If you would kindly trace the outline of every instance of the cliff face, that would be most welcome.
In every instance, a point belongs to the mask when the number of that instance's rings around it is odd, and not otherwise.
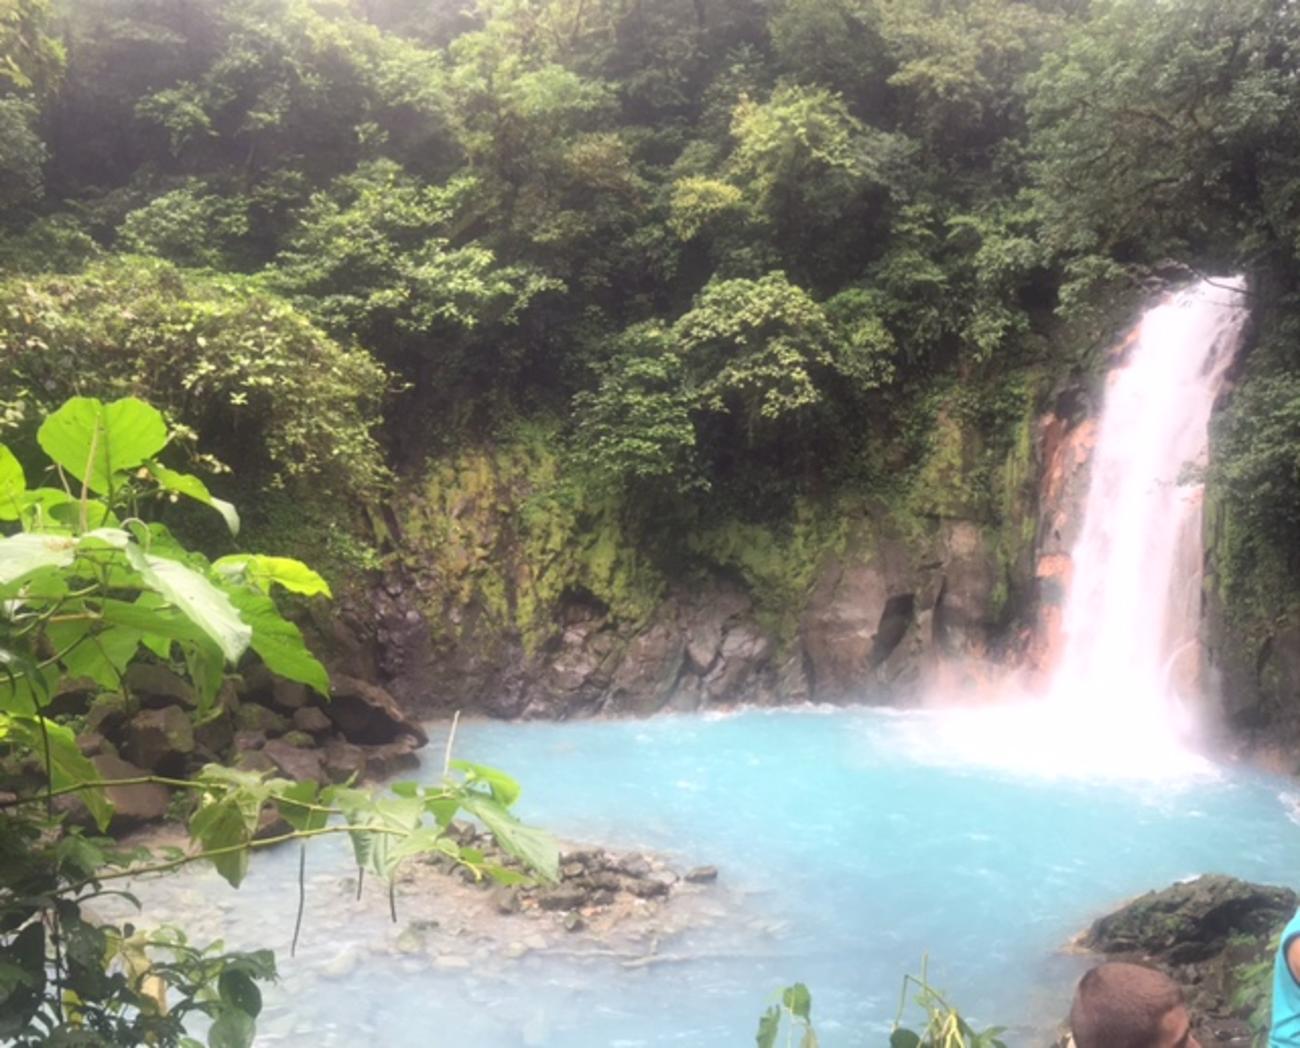
[[[1038,440],[1032,399],[995,443],[941,403],[922,460],[890,497],[852,492],[795,500],[790,515],[774,523],[712,518],[677,535],[645,536],[645,524],[567,482],[553,426],[521,427],[508,438],[436,459],[397,499],[392,541],[400,556],[372,597],[378,669],[408,706],[431,712],[463,707],[499,716],[552,717],[701,709],[743,702],[907,702],[936,680],[948,690],[981,683],[1006,652],[1023,648],[1033,588]]]
[[[1020,410],[992,436],[963,416],[951,391],[938,398],[918,460],[900,463],[901,481],[889,491],[842,489],[819,498],[800,497],[781,521],[708,518],[674,533],[646,526],[648,511],[594,496],[566,477],[558,422],[520,424],[506,436],[437,457],[404,484],[388,516],[385,538],[394,554],[381,580],[338,620],[318,623],[317,636],[346,672],[384,681],[408,709],[435,714],[458,708],[499,716],[557,718],[805,701],[909,703],[933,688],[948,698],[979,697],[1011,667],[1031,686],[1044,683],[1059,653],[1061,609],[1069,588],[1107,370],[1132,345],[1132,324],[1125,337],[1110,340],[1068,379],[1049,387],[1039,375],[1024,375]],[[1300,609],[1284,579],[1240,574],[1240,523],[1211,475],[1206,501],[1201,689],[1207,694],[1208,720],[1257,749],[1271,744],[1283,755],[1300,737]],[[1237,382],[1250,381],[1250,353],[1239,364]]]

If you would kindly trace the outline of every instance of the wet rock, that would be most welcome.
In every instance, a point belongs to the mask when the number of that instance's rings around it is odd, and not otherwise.
[[[655,878],[631,880],[625,885],[628,892],[642,899],[650,899],[662,897],[668,895],[670,888],[668,882]]]
[[[196,725],[194,729],[196,747],[207,759],[216,759],[222,757],[232,749],[234,738],[234,728],[233,719],[229,712],[223,709],[201,724]]]
[[[239,753],[262,749],[267,741],[266,735],[260,731],[242,731],[234,734],[232,744],[233,750]]]
[[[168,775],[183,773],[187,756],[195,751],[195,742],[192,724],[188,715],[180,707],[170,706],[160,709],[144,710],[132,717],[126,728],[123,756],[136,765]]]
[[[704,686],[707,694],[714,702],[738,700],[744,697],[745,690],[755,676],[766,664],[774,648],[773,640],[755,626],[741,623],[730,628],[722,642],[714,668],[705,679]]]
[[[136,662],[129,666],[123,675],[123,682],[132,695],[137,697],[141,705],[150,708],[160,708],[171,705],[180,705],[191,709],[197,707],[197,698],[192,686],[184,679],[167,667],[152,663]]]
[[[106,751],[106,747],[110,745],[102,735],[96,732],[83,732],[76,737],[77,746],[83,756],[92,757]]]
[[[968,521],[956,521],[945,524],[942,542],[945,561],[942,587],[933,617],[935,640],[946,653],[956,655],[984,652],[995,634],[1005,609],[999,604],[998,593],[1006,588],[997,559],[989,549],[979,527]]]
[[[283,836],[291,831],[292,827],[274,804],[265,804],[259,813],[258,824],[254,832],[254,839],[260,841],[275,837]]]
[[[579,908],[585,903],[587,894],[582,888],[569,885],[563,884],[542,890],[537,897],[538,904],[542,910],[574,910]]]
[[[366,774],[373,778],[385,778],[418,766],[419,760],[416,750],[420,744],[413,736],[402,736],[397,741],[384,745],[370,746],[364,747]]]
[[[261,750],[251,750],[238,753],[234,761],[234,766],[240,770],[256,773],[278,773],[279,769],[266,753]]]
[[[279,710],[287,714],[291,714],[295,711],[308,705],[311,699],[311,691],[306,684],[275,677],[272,682],[270,691],[272,705]]]
[[[686,872],[683,878],[686,882],[695,884],[712,883],[716,881],[718,877],[718,869],[714,866],[701,866],[692,869]]]
[[[298,782],[305,781],[320,782],[325,778],[320,755],[314,750],[295,747],[284,739],[273,739],[257,754],[267,758],[281,775]]]
[[[1108,958],[1151,964],[1165,971],[1184,988],[1198,1040],[1205,1045],[1217,1043],[1247,1048],[1255,1042],[1249,1023],[1253,1001],[1239,1002],[1243,971],[1271,961],[1274,938],[1295,912],[1298,897],[1288,889],[1253,884],[1222,876],[1206,876],[1143,896],[1095,922],[1080,942]]]
[[[839,697],[861,688],[868,677],[873,656],[879,656],[876,640],[890,595],[890,588],[884,572],[878,565],[863,561],[834,559],[821,569],[801,625],[803,646],[818,699]]]
[[[280,740],[287,744],[296,748],[305,749],[314,748],[316,744],[316,740],[309,734],[302,731],[292,730],[284,734]]]
[[[521,903],[518,892],[512,888],[499,886],[493,890],[492,901],[497,912],[503,914],[512,914],[520,911]]]
[[[322,750],[323,769],[330,782],[341,783],[353,778],[359,778],[365,774],[367,766],[365,752],[359,747],[340,739],[329,739]]]
[[[322,735],[328,733],[332,728],[332,722],[322,709],[312,706],[305,706],[295,710],[292,716],[292,724],[295,729],[313,735]]]
[[[424,745],[427,741],[427,736],[419,724],[407,717],[394,698],[382,687],[341,674],[335,674],[331,679],[333,696],[324,711],[349,742],[367,745],[383,745],[395,743],[404,738],[413,739],[416,747]]]
[[[235,709],[234,720],[236,731],[240,733],[253,732],[272,737],[284,734],[289,728],[289,720],[284,716],[256,702],[244,702]]]
[[[629,877],[640,878],[648,876],[652,871],[652,866],[642,855],[629,855],[619,862],[619,869]]]
[[[114,806],[112,825],[117,830],[127,829],[164,818],[167,813],[170,797],[168,790],[159,784],[147,783],[137,785],[108,787],[105,791],[106,797]],[[120,780],[142,778],[148,774],[144,769],[110,754],[101,754],[91,758],[91,762],[102,780]]]
[[[685,657],[685,642],[681,632],[668,622],[657,622],[638,634],[627,647],[612,680],[606,707],[609,712],[643,714],[654,712],[665,704],[677,679]]]
[[[115,736],[127,723],[129,707],[126,698],[120,694],[108,693],[97,697],[87,711],[84,724],[86,731],[99,733],[105,736]]]
[[[1094,923],[1083,941],[1088,948],[1109,954],[1137,953],[1177,965],[1202,960],[1221,951],[1234,936],[1265,936],[1296,913],[1297,895],[1289,889],[1254,884],[1214,874],[1145,895]]]

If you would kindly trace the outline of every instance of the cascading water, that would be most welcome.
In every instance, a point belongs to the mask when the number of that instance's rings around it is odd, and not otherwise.
[[[1240,341],[1247,316],[1242,278],[1204,280],[1169,297],[1146,312],[1127,360],[1110,374],[1093,457],[1082,530],[1073,552],[1072,582],[1063,617],[1063,649],[1051,691],[1051,704],[1059,713],[1080,718],[1142,744],[1174,734],[1183,726],[1178,684],[1195,678],[1184,669],[1196,665],[1201,575],[1201,486],[1188,472],[1206,463],[1209,415]]]

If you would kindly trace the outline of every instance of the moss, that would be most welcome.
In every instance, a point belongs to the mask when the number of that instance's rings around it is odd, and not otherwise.
[[[846,498],[817,500],[797,499],[789,520],[768,525],[731,520],[703,529],[687,539],[692,552],[740,576],[754,598],[758,623],[776,637],[781,646],[792,642],[797,632],[799,618],[820,566],[827,555],[844,551],[852,520],[862,515]]]
[[[636,623],[646,620],[662,597],[665,584],[661,574],[640,551],[615,502],[579,488],[565,473],[557,449],[562,446],[557,421],[519,420],[494,443],[460,449],[429,464],[423,483],[402,499],[401,525],[409,566],[417,573],[436,578],[435,620],[440,617],[442,600],[458,607],[478,606],[493,630],[518,636],[530,653],[550,636],[557,608],[568,594],[581,592],[604,604],[618,621]]]

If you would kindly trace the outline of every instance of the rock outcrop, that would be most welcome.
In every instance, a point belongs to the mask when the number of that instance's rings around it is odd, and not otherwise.
[[[1271,989],[1267,971],[1258,967],[1272,956],[1274,938],[1296,911],[1298,898],[1290,889],[1250,883],[1213,874],[1149,893],[1097,920],[1081,938],[1079,944],[1112,960],[1134,961],[1160,967],[1183,986],[1202,1044],[1225,1044],[1248,1048],[1253,1042],[1252,1015]]]

